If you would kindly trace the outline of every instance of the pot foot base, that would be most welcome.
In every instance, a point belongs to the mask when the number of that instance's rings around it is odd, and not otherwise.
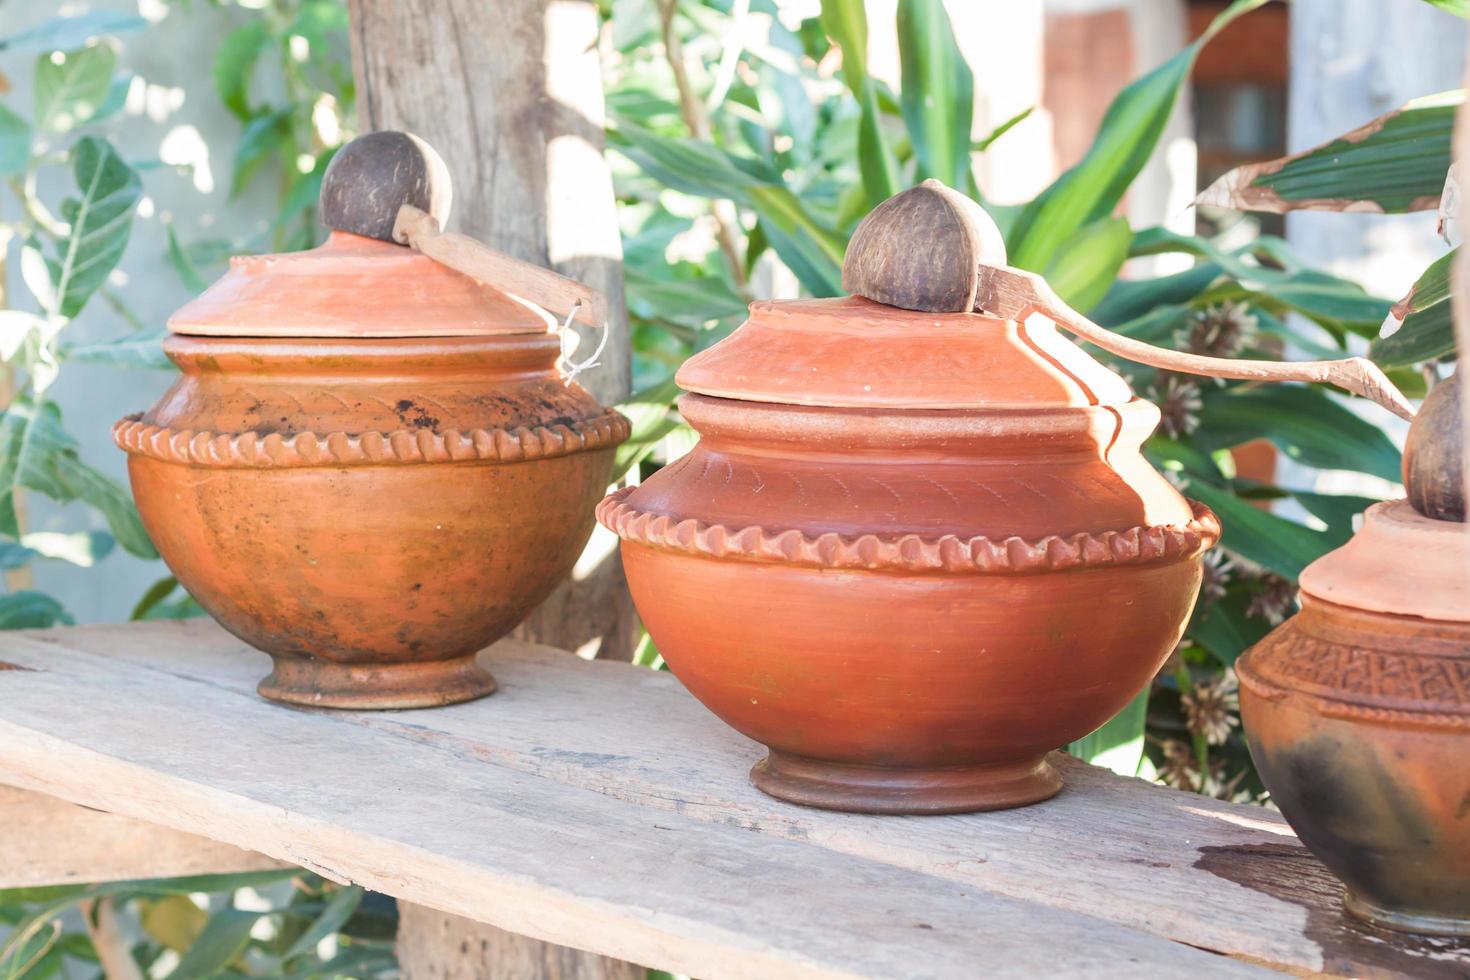
[[[364,710],[394,710],[443,706],[480,698],[493,692],[497,686],[490,673],[477,665],[474,655],[457,659],[393,664],[345,664],[311,658],[273,657],[274,669],[258,686],[258,693],[267,699],[283,703],[313,707]]]
[[[824,809],[877,814],[941,814],[1003,809],[1036,803],[1054,796],[1062,787],[1061,777],[1044,757],[1017,763],[968,767],[916,768],[894,768],[833,763],[773,751],[750,771],[753,784],[763,792],[786,801]]]
[[[1353,916],[1379,928],[1401,932],[1441,936],[1470,937],[1470,915],[1458,916],[1401,911],[1385,907],[1363,898],[1349,890],[1344,893],[1344,906]]]

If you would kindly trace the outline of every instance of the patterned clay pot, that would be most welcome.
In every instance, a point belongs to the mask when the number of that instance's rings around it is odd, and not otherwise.
[[[1242,720],[1256,765],[1275,802],[1306,845],[1346,884],[1345,906],[1352,913],[1382,928],[1470,937],[1470,530],[1464,523],[1426,518],[1402,499],[1370,507],[1362,530],[1346,545],[1310,565],[1301,576],[1301,611],[1246,653],[1239,662]]]
[[[261,694],[279,701],[344,708],[407,708],[451,703],[489,694],[495,681],[474,662],[475,653],[507,633],[569,572],[593,528],[592,509],[609,481],[614,449],[629,434],[627,421],[557,374],[560,340],[547,313],[402,247],[337,231],[322,248],[298,254],[237,258],[223,279],[172,318],[165,350],[183,375],[151,410],[118,422],[114,438],[129,454],[129,473],[141,516],[160,553],[186,589],[228,630],[272,656],[275,670],[260,685]]]
[[[1125,382],[1047,326],[1033,327],[971,313],[917,313],[853,298],[753,304],[749,321],[725,341],[690,359],[679,372],[680,411],[702,438],[691,452],[638,486],[605,499],[598,517],[621,537],[623,558],[634,599],[656,646],[691,692],[727,723],[771,749],[752,774],[757,787],[784,799],[819,807],[875,813],[940,813],[1011,807],[1046,799],[1062,787],[1047,753],[1101,726],[1147,684],[1180,637],[1200,585],[1200,554],[1219,537],[1214,515],[1185,499],[1144,461],[1138,448],[1159,420],[1156,407],[1132,397]]]

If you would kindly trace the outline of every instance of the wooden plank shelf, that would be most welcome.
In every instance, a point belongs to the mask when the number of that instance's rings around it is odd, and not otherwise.
[[[500,682],[500,692],[480,702],[419,712],[359,713],[293,709],[264,702],[253,693],[267,659],[206,621],[0,633],[0,694],[0,782],[297,864],[325,875],[543,940],[700,977],[1248,976],[1272,973],[1434,977],[1470,977],[1470,943],[1399,936],[1356,925],[1339,910],[1339,887],[1271,810],[1209,801],[1061,759],[1067,789],[1046,804],[983,815],[893,818],[827,813],[784,804],[755,791],[745,775],[762,750],[713,719],[670,675],[507,641],[482,654]]]

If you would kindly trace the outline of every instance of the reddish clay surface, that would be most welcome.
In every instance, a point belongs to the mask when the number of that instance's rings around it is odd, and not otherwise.
[[[467,336],[357,338],[390,327],[377,311],[431,323],[432,305],[407,312],[392,300],[395,276],[419,276],[421,257],[400,261],[407,250],[338,234],[324,252],[347,245],[350,255],[337,266],[313,253],[235,270],[174,321],[175,328],[250,318],[218,297],[244,295],[245,308],[263,316],[292,307],[292,296],[232,280],[307,264],[319,268],[336,303],[333,336],[284,339],[172,336],[164,346],[183,374],[152,410],[120,421],[113,434],[126,451],[138,511],[161,554],[184,586],[223,626],[276,659],[260,693],[276,700],[333,707],[402,708],[451,703],[490,693],[495,682],[473,662],[474,654],[506,633],[568,573],[593,527],[592,508],[609,480],[614,447],[628,436],[628,422],[555,373],[559,342],[541,317],[510,312],[504,320],[466,322],[453,304],[438,329]],[[360,267],[360,253],[386,251],[386,265],[377,283]],[[298,306],[325,315],[309,280],[302,280]],[[486,288],[459,283],[453,296]],[[354,296],[334,276],[359,283]]]
[[[604,500],[599,519],[619,533],[633,597],[659,651],[694,694],[729,724],[772,749],[752,777],[768,793],[803,804],[868,812],[958,812],[1020,805],[1047,798],[1061,785],[1045,754],[1098,727],[1144,686],[1176,643],[1200,587],[1199,554],[1219,536],[1213,514],[1188,502],[1144,462],[1137,448],[1158,420],[1156,408],[1130,398],[1123,382],[1056,334],[972,314],[909,314],[860,299],[755,305],[750,324],[681,369],[681,411],[702,437],[693,451],[637,487]]]
[[[1464,580],[1470,573],[1470,537],[1465,524],[1432,520],[1414,512],[1404,500],[1371,507],[1363,530],[1347,545],[1315,562],[1302,576],[1302,611],[1270,634],[1240,659],[1242,719],[1256,764],[1274,800],[1307,846],[1347,884],[1347,910],[1382,927],[1435,934],[1470,935],[1470,602]],[[1383,605],[1383,597],[1399,602],[1398,613],[1346,604]]]

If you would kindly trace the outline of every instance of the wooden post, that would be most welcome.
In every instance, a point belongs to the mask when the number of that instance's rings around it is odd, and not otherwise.
[[[546,266],[600,290],[608,299],[611,337],[598,366],[579,378],[604,405],[621,401],[630,391],[630,349],[612,180],[603,155],[604,98],[601,84],[596,6],[591,0],[350,0],[351,33],[359,115],[363,130],[404,129],[423,137],[444,156],[454,183],[454,206],[448,226],[517,257]],[[433,977],[633,978],[644,971],[631,965],[549,945],[424,908],[403,905],[398,955],[409,980]],[[586,655],[630,660],[638,627],[622,575],[615,537],[599,528],[571,579],[527,619],[518,635]],[[584,352],[596,339],[580,330]]]

